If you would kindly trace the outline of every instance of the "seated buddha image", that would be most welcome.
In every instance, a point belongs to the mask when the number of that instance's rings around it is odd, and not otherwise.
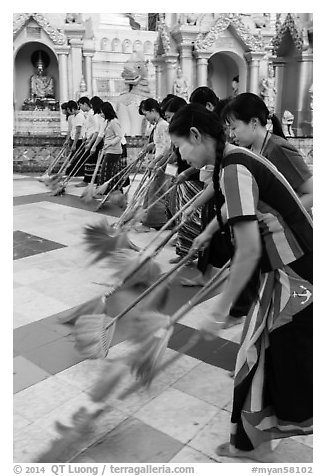
[[[54,98],[54,82],[53,78],[45,73],[45,70],[49,63],[49,58],[47,54],[40,50],[33,53],[31,60],[36,70],[35,74],[32,75],[30,82],[31,98],[34,99],[47,99]]]

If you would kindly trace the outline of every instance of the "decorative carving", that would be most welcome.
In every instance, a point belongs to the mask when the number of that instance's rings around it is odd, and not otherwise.
[[[297,25],[293,16],[289,13],[288,13],[282,25],[277,27],[277,33],[275,37],[272,41],[273,51],[275,55],[282,41],[286,31],[290,31],[289,32],[298,51],[301,52],[303,48],[303,34],[302,30]]]
[[[165,54],[169,52],[171,49],[171,44],[169,31],[164,19],[160,14],[160,16],[158,24],[158,29],[159,35],[161,39],[164,51]]]
[[[264,50],[264,43],[262,39],[258,37],[253,36],[251,32],[246,28],[238,14],[227,13],[225,14],[221,14],[213,26],[212,26],[207,34],[201,33],[197,37],[195,41],[195,50],[206,50],[212,46],[218,37],[220,33],[226,29],[231,25],[235,28],[237,33],[244,43],[248,46],[250,50],[255,51]]]
[[[50,37],[54,44],[61,45],[66,43],[66,38],[64,34],[60,32],[51,25],[44,15],[37,13],[22,13],[14,20],[13,31],[14,36],[20,31],[30,18],[33,18],[43,29]]]

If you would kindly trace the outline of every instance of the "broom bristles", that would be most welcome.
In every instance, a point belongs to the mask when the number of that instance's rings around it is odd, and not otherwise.
[[[87,249],[90,253],[94,254],[93,263],[97,262],[110,256],[112,252],[119,248],[130,248],[134,250],[138,249],[129,239],[126,232],[121,233],[116,231],[106,220],[104,220],[94,225],[87,225],[84,229],[84,242],[86,243]]]
[[[125,284],[129,287],[140,283],[149,284],[155,281],[161,273],[161,269],[158,263],[152,259],[148,259],[135,273],[134,271],[140,264],[144,260],[144,256],[141,256],[140,253],[130,249],[120,249],[112,253],[110,263],[112,267],[116,269],[116,270],[113,276],[119,280],[126,280]]]
[[[95,420],[101,414],[102,410],[97,410],[92,413],[87,412],[86,407],[80,407],[72,417],[73,426],[67,426],[63,425],[58,422],[55,425],[61,436],[52,442],[50,448],[41,454],[35,462],[38,463],[63,463],[67,462],[77,455],[83,448],[78,448],[89,439],[89,435],[92,431]]]
[[[99,314],[103,313],[105,307],[105,303],[103,300],[102,295],[101,297],[97,297],[85,303],[67,311],[59,315],[58,318],[61,323],[73,323],[76,319],[82,315],[91,314]]]
[[[95,192],[95,185],[93,184],[89,184],[83,191],[81,194],[80,198],[86,203],[89,203],[93,199]]]
[[[136,316],[132,321],[131,330],[129,337],[130,340],[139,343],[143,343],[156,334],[160,329],[169,325],[170,319],[168,315],[158,312],[145,311],[140,315]]]
[[[75,340],[75,348],[81,353],[91,359],[104,358],[107,356],[113,337],[116,325],[115,321],[111,326],[107,325],[112,321],[112,317],[105,314],[101,314],[95,315],[88,315],[80,316],[76,322],[74,330]]]
[[[116,388],[119,383],[129,369],[124,363],[120,362],[111,362],[106,364],[105,368],[106,367],[93,387],[90,394],[91,399],[95,402],[99,402],[103,400],[109,396]]]

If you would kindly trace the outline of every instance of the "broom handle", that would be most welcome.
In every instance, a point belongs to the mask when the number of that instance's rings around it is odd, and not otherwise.
[[[132,180],[130,180],[130,183],[128,188],[125,194],[126,194],[127,197],[132,185],[136,177],[136,176],[139,172],[146,156],[146,152],[141,152],[138,157],[139,161],[140,160],[138,164]]]
[[[62,173],[65,169],[67,165],[70,161],[70,156],[68,153],[68,155],[65,159],[60,168],[58,172],[58,175]],[[68,150],[68,145],[67,148]]]
[[[170,227],[170,226],[184,211],[186,209],[204,192],[200,191],[193,197],[175,213],[175,214],[159,231],[159,232],[152,240],[149,244],[147,244],[143,251],[144,251],[150,247],[160,236],[166,229]],[[173,185],[176,186],[176,185],[177,184]]]
[[[84,144],[83,141],[75,152],[71,157],[68,157],[68,160],[66,165],[65,168],[66,169],[73,160],[78,154],[82,148],[83,146],[84,148]],[[74,171],[76,167],[76,163],[75,165],[70,173],[68,177],[71,176]],[[77,163],[78,165],[78,162]],[[63,170],[62,171],[63,173]]]
[[[91,180],[90,185],[93,185],[95,182],[96,176],[98,172],[100,166],[103,158],[104,157],[104,153],[103,149],[101,149],[98,155],[97,161],[96,164]]]
[[[110,327],[113,323],[117,321],[127,314],[131,309],[155,289],[163,282],[169,278],[171,279],[189,260],[195,252],[194,250],[190,252],[172,268],[168,272],[163,275],[131,303],[122,311],[116,316],[110,322],[106,327],[106,329]]]
[[[185,304],[175,313],[171,317],[171,321],[167,329],[175,325],[175,323],[179,321],[183,316],[189,312],[191,308],[195,306],[213,290],[221,284],[227,279],[228,275],[223,275],[224,271],[229,267],[231,260],[227,260],[229,261],[207,282],[203,288],[199,291]]]
[[[109,197],[118,187],[125,179],[131,169],[137,161],[139,159],[136,159],[136,160],[121,170],[113,177],[107,182],[107,185],[118,175],[122,174],[118,181],[117,182],[112,188],[103,198],[95,210],[97,212],[108,199]]]
[[[58,163],[64,152],[67,146],[65,145],[63,145],[58,154],[51,163],[48,167],[46,171],[44,173],[49,175],[52,170],[57,163]]]

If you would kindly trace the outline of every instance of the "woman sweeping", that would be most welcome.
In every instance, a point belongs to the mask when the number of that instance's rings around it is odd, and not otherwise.
[[[176,211],[183,207],[191,199],[201,191],[203,187],[203,183],[199,179],[199,170],[191,169],[185,160],[182,160],[178,150],[174,147],[176,156],[177,174],[176,181],[179,184],[176,191]],[[177,256],[169,261],[171,263],[178,263],[189,251],[192,245],[193,241],[199,234],[201,230],[201,212],[198,207],[189,219],[185,220],[183,225],[179,230],[177,234],[176,247],[176,252]],[[165,107],[165,118],[170,123],[175,113],[180,109],[187,104],[183,98],[177,97],[170,100]],[[194,254],[194,260],[196,257]]]
[[[104,183],[120,172],[122,169],[122,164],[121,160],[122,148],[121,144],[123,137],[119,121],[112,105],[108,102],[104,102],[101,107],[101,114],[105,121],[104,127],[102,129],[98,134],[94,147],[103,139],[103,145],[104,157],[102,163],[99,182],[100,185]],[[105,196],[114,187],[121,177],[118,175],[115,179],[108,184],[104,194]],[[123,192],[122,187],[119,191]]]
[[[312,220],[292,188],[281,173],[264,157],[244,148],[225,143],[224,129],[218,118],[201,106],[188,105],[176,113],[169,127],[172,140],[179,148],[182,157],[186,157],[189,164],[197,168],[215,164],[214,175],[215,200],[219,203],[223,194],[225,198],[227,219],[232,234],[235,250],[228,281],[222,293],[215,298],[214,313],[206,318],[202,325],[203,332],[210,336],[216,335],[224,325],[232,305],[240,295],[258,264],[260,275],[258,292],[246,319],[236,363],[230,441],[218,447],[217,453],[223,456],[247,458],[265,462],[275,461],[270,440],[312,433]]]
[[[168,124],[164,119],[158,102],[155,99],[149,98],[142,102],[142,114],[144,115],[148,122],[154,125],[153,140],[155,147],[154,157],[148,165],[153,171],[163,157],[168,152],[171,143],[168,131]],[[137,231],[149,231],[149,228],[154,228],[159,229],[167,222],[167,208],[166,199],[163,199],[154,206],[143,220],[142,225],[137,227]],[[150,204],[159,189],[161,190],[160,194],[163,194],[165,190],[163,185],[165,181],[164,171],[160,171],[150,185],[144,200],[143,208],[147,208]]]

